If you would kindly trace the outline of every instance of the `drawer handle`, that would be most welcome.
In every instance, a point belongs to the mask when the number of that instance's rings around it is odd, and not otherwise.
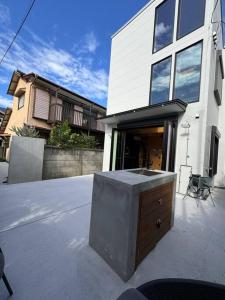
[[[157,200],[159,201],[158,202],[161,207],[163,203],[163,202],[162,198],[161,198]]]
[[[156,225],[159,229],[162,223],[161,219],[160,218],[156,220]]]

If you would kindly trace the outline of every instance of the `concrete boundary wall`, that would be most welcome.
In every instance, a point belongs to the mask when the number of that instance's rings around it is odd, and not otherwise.
[[[51,179],[58,178],[92,174],[97,171],[102,171],[103,154],[103,150],[95,149],[63,149],[55,147],[49,146],[45,146],[43,166],[43,179]]]
[[[10,142],[9,162],[8,179],[8,184],[17,183],[28,182],[42,180],[42,175],[43,161],[45,140],[40,138],[35,138],[16,136],[12,136]]]

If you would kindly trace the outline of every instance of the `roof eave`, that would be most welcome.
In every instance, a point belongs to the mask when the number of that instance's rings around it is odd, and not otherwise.
[[[141,119],[142,117],[146,117],[146,112],[153,112],[157,110],[157,115],[151,115],[152,118],[159,117],[166,115],[165,112],[166,107],[172,107],[172,105],[176,105],[176,109],[170,111],[169,113],[174,115],[177,114],[182,113],[186,111],[187,103],[179,99],[173,99],[173,100],[160,103],[135,109],[114,114],[108,115],[105,117],[97,119],[99,120],[106,124],[112,124],[117,123],[123,121],[132,120],[136,119],[136,116],[138,116],[137,119]]]
[[[14,71],[12,76],[8,87],[7,92],[8,95],[12,95],[13,96],[15,92],[16,88],[20,78],[24,75],[24,73],[18,70]]]

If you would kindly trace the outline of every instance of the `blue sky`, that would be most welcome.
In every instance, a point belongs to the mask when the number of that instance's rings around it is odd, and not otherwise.
[[[107,97],[108,78],[110,58],[111,35],[149,1],[145,0],[67,0],[63,1],[53,0],[36,0],[36,3],[26,23],[14,45],[7,56],[4,62],[0,67],[0,106],[9,106],[12,98],[6,94],[8,84],[14,69],[19,69],[25,72],[35,72],[72,90],[102,105],[106,105]],[[27,0],[12,1],[8,0],[0,0],[0,58],[10,42],[14,32],[18,27],[31,1]]]
[[[56,1],[54,0],[36,0],[35,5],[26,23],[14,45],[7,56],[4,63],[0,67],[0,106],[5,106],[9,105],[11,101],[11,97],[6,95],[8,84],[14,69],[19,69],[25,72],[33,71],[58,83],[102,105],[106,105],[111,41],[111,35],[141,8],[149,1],[145,0],[75,0]],[[13,34],[18,27],[27,9],[32,0],[22,0],[18,1],[0,0],[0,58],[11,39]]]

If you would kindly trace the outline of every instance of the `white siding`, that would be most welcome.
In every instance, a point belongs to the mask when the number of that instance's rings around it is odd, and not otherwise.
[[[209,10],[211,11],[213,3],[206,1],[206,25],[198,29],[179,40],[176,40],[176,34],[174,34],[174,43],[155,53],[152,55],[154,28],[155,8],[163,1],[161,0],[156,0],[150,5],[131,22],[112,38],[112,43],[110,69],[108,97],[107,114],[111,114],[125,111],[149,105],[150,80],[151,74],[151,65],[171,55],[173,60],[175,59],[175,53],[201,40],[208,38],[209,26],[207,23],[209,19]],[[178,5],[176,5],[176,11],[175,16],[177,16]],[[171,91],[170,97],[172,100],[172,89]],[[176,20],[175,22],[175,31],[176,29]]]
[[[174,33],[174,40],[172,44],[152,55],[152,49],[154,26],[155,7],[160,4],[163,0],[155,0],[115,35],[112,40],[108,101],[107,114],[113,114],[149,105],[150,78],[151,76],[151,65],[171,55],[174,63],[176,53],[197,42],[203,39],[203,49],[200,96],[199,102],[188,104],[186,113],[180,116],[178,122],[176,158],[175,170],[179,174],[180,166],[186,162],[186,138],[181,124],[187,121],[190,123],[189,151],[188,164],[193,167],[193,173],[197,173],[206,175],[209,167],[209,156],[211,133],[211,125],[217,126],[221,134],[225,134],[224,107],[218,107],[214,96],[214,86],[216,54],[212,38],[212,32],[216,29],[219,23],[212,25],[211,22],[212,13],[217,0],[206,1],[206,6],[205,25],[177,41]],[[109,169],[109,162],[111,143],[111,126],[106,131],[105,137],[104,170]],[[220,170],[220,182],[225,180],[225,166],[223,162],[225,157],[225,144],[220,141],[219,157],[222,170]],[[214,21],[221,21],[221,16],[220,0],[214,15]],[[218,32],[218,49],[222,48],[222,33],[220,29]],[[177,19],[178,7],[178,0],[177,2],[175,15]],[[172,67],[171,86],[172,86],[174,71]],[[225,103],[225,90],[224,88],[223,99]],[[172,88],[169,95],[172,100]],[[175,33],[177,23],[175,19]],[[200,117],[196,118],[197,113]]]
[[[221,134],[221,137],[219,143],[218,163],[217,175],[215,176],[215,180],[214,182],[215,186],[225,186],[225,78],[223,81],[223,91],[222,104],[219,108],[219,112],[218,129]],[[223,60],[225,63],[225,50],[223,50]]]

